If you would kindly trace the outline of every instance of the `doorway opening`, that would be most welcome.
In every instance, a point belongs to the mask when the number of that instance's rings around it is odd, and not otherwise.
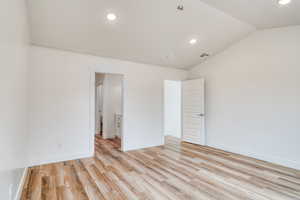
[[[202,145],[206,145],[205,122],[205,106],[204,102],[205,96],[205,83],[204,79],[198,79],[179,81],[174,81],[168,80],[164,81],[164,137],[171,138],[167,136],[170,136],[177,141],[181,141],[196,144]]]
[[[181,138],[181,130],[182,132],[181,123],[181,93],[181,81],[165,80],[164,83],[164,136],[170,136],[178,138]]]
[[[113,145],[117,149],[121,150],[122,146],[122,141],[123,113],[123,75],[118,74],[100,73],[96,73],[95,76],[95,145],[97,145],[99,140],[105,140]]]

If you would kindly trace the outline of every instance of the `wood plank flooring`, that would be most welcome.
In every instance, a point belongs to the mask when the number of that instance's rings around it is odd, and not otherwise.
[[[247,157],[207,147],[183,143],[172,137],[167,137],[165,146],[151,148],[123,153],[118,150],[119,145],[112,140],[103,140],[96,136],[96,152],[95,157],[34,167],[30,169],[22,194],[22,200],[122,200],[161,200],[202,200],[216,199],[221,200],[251,200],[295,200],[300,199],[300,171],[295,170]]]

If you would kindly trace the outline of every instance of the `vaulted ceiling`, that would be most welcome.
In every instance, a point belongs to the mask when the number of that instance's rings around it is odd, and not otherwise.
[[[202,0],[202,1],[231,15],[234,17],[246,22],[260,29],[272,28],[293,25],[300,25],[300,0],[292,0],[290,4],[286,5],[282,5],[278,4],[278,0]]]
[[[275,7],[279,10],[284,9],[286,11],[277,11],[267,3],[274,0],[228,0],[224,1],[216,0],[128,0],[46,0],[39,1],[34,0],[28,0],[31,29],[31,39],[33,44],[43,46],[91,54],[100,56],[177,68],[188,68],[203,61],[200,55],[204,53],[211,55],[218,53],[232,43],[239,40],[259,28],[264,28],[294,24],[299,24],[299,14],[292,6],[283,8]],[[118,17],[113,22],[106,19],[108,13],[113,13]],[[178,10],[177,6],[183,4],[184,10]],[[196,44],[190,44],[190,39],[196,39]],[[297,1],[294,6],[300,7]],[[287,11],[291,9],[293,14]],[[251,2],[256,2],[252,6]]]

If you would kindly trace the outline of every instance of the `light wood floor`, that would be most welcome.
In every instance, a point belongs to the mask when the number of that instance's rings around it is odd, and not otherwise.
[[[185,200],[191,199],[202,200],[217,199],[221,200],[234,199],[254,199],[265,200],[270,199],[283,200],[300,199],[300,172],[295,170],[246,157],[206,147],[184,143],[180,144],[178,140],[170,137],[166,138],[166,145],[162,147],[157,147],[123,153],[117,150],[118,146],[112,141],[106,141],[96,137],[96,154],[94,158],[83,159],[34,167],[30,169],[22,195],[22,200],[52,200],[56,199],[63,200],[115,200],[156,199]]]

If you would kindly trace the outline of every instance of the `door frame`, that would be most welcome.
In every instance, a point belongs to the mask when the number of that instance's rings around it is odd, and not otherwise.
[[[206,113],[205,106],[206,108],[205,100],[206,98],[205,94],[206,87],[206,83],[204,78],[197,78],[195,79],[190,79],[182,80],[181,82],[183,83],[185,81],[196,80],[198,79],[202,81],[203,87],[202,96],[203,94],[203,101],[202,108],[204,116],[202,117],[202,121],[203,127],[202,125],[201,135],[203,138],[203,143],[201,140],[201,143],[199,145],[207,146],[207,141],[206,128],[205,124],[206,120]],[[181,84],[181,141],[184,142],[183,139],[183,105],[183,88]]]
[[[165,145],[165,135],[166,125],[165,127],[166,123],[165,119],[166,111],[165,113],[166,109],[166,106],[165,91],[166,93],[165,89],[165,85],[166,81],[178,82],[180,83],[180,87],[179,89],[181,94],[180,95],[180,105],[179,103],[180,109],[179,107],[180,111],[180,130],[179,128],[180,134],[180,140],[182,136],[182,101],[181,103],[182,97],[182,80],[173,80],[169,79],[171,80],[164,80],[163,83],[163,90],[162,94],[163,98],[163,117],[162,115],[163,119],[163,142]]]
[[[99,113],[100,108],[97,101],[99,97],[99,89],[97,88],[101,87],[101,97],[103,94],[103,84],[101,84],[97,86],[96,84],[95,90],[96,94],[95,92],[95,101],[96,99],[95,106],[95,121],[96,123],[97,117],[98,114],[99,116],[98,117],[100,123],[101,121],[101,114],[100,116]],[[101,131],[101,125],[99,124],[97,125],[95,124],[95,134],[102,132]],[[97,126],[99,126],[99,130],[98,131]],[[103,110],[101,110],[102,112],[103,114]]]
[[[123,77],[122,80],[122,124],[121,133],[122,131],[121,138],[121,146],[120,150],[124,152],[125,151],[124,146],[125,148],[125,136],[124,138],[125,132],[124,124],[125,118],[125,114],[124,110],[125,104],[124,98],[125,94],[125,74],[121,73],[115,73],[98,70],[94,69],[90,69],[90,81],[89,86],[90,84],[90,89],[89,94],[90,92],[89,98],[90,96],[89,111],[90,118],[89,121],[90,132],[89,145],[89,150],[93,156],[95,153],[94,149],[95,143],[95,132],[96,126],[95,122],[96,118],[96,91],[96,85],[95,87],[96,81],[96,74],[98,73],[116,75],[120,75]]]

